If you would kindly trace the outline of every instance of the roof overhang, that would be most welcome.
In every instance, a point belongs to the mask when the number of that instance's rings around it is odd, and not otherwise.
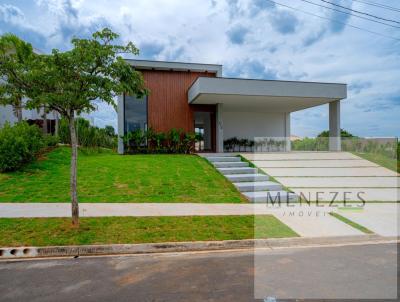
[[[278,112],[292,112],[324,104],[334,101],[347,98],[347,84],[328,83],[264,80],[200,77],[193,83],[188,92],[188,100],[190,104],[224,104],[224,110],[230,110],[234,111],[238,110]]]
[[[212,64],[188,63],[178,62],[156,61],[144,60],[140,60],[126,59],[126,62],[137,69],[144,70],[158,70],[181,71],[205,72],[215,73],[218,77],[222,77],[222,65]]]

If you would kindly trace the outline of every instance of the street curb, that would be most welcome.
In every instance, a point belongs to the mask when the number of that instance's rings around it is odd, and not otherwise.
[[[389,242],[398,242],[399,237],[384,237],[374,234],[370,235],[345,236],[335,237],[324,237],[304,238],[300,237],[290,238],[260,239],[213,241],[179,242],[133,244],[88,245],[74,246],[23,247],[8,247],[0,248],[0,260],[5,259],[37,258],[52,257],[72,257],[87,256],[110,255],[135,254],[148,254],[157,253],[180,252],[209,251],[225,250],[246,249],[255,247],[258,248],[279,248],[317,246],[324,246],[353,244]]]

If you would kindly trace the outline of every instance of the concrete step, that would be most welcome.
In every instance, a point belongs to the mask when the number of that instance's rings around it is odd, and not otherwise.
[[[238,174],[226,175],[226,178],[232,182],[234,183],[243,182],[265,181],[267,181],[269,180],[269,176],[264,174],[258,174],[260,173],[256,174]]]
[[[254,174],[258,172],[256,168],[246,167],[237,167],[235,168],[217,168],[218,171],[224,175],[239,174]]]
[[[218,168],[225,168],[242,167],[247,167],[250,165],[246,162],[241,162],[242,161],[238,162],[213,162],[214,166]]]
[[[211,162],[240,162],[241,160],[241,158],[237,156],[226,156],[222,157],[206,157],[207,160]]]
[[[197,153],[201,156],[206,157],[233,157],[238,156],[238,153],[229,152],[227,153],[209,153],[205,152],[207,153]]]
[[[279,201],[283,204],[287,203],[287,201],[292,202],[298,202],[299,198],[298,195],[284,191],[261,191],[259,192],[245,192],[243,193],[251,202],[256,203],[267,203],[267,201],[270,205],[272,202],[279,203]]]
[[[278,191],[282,190],[282,185],[278,183],[270,181],[262,181],[258,182],[244,182],[234,183],[235,186],[242,192],[249,192],[268,191]]]

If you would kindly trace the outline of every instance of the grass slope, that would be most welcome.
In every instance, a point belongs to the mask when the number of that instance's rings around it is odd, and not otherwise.
[[[398,158],[397,160],[392,158],[390,158],[380,154],[370,153],[353,153],[356,155],[367,160],[375,163],[379,165],[387,168],[396,172],[400,172],[400,161]]]
[[[354,222],[339,214],[334,212],[331,212],[330,215],[347,224],[356,229],[357,229],[362,232],[368,234],[373,234],[373,232],[365,227],[355,222]]]
[[[130,155],[122,156],[106,151],[102,153],[91,153],[80,152],[78,160],[78,196],[80,202],[161,202],[230,203],[247,202],[245,198],[221,175],[208,163],[202,158],[192,155]],[[31,164],[22,172],[0,174],[0,202],[69,202],[70,148],[60,147],[47,154],[45,158]]]
[[[163,242],[194,241],[225,240],[237,240],[254,238],[254,234],[259,238],[270,238],[293,237],[298,236],[296,233],[273,216],[269,215],[257,216],[256,228],[254,224],[254,216],[196,216],[174,217],[118,217],[80,218],[80,229],[71,227],[71,220],[66,218],[0,218],[0,225],[1,232],[0,241],[0,246],[7,246],[11,247],[24,246],[78,245],[89,244],[117,244]]]

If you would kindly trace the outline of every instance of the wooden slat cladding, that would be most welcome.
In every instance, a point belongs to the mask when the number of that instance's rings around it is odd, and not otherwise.
[[[148,124],[156,131],[161,131],[166,132],[173,128],[182,129],[185,131],[194,131],[193,114],[192,110],[188,103],[187,93],[189,88],[197,78],[206,76],[215,77],[215,74],[211,73],[192,72],[170,71],[146,70],[141,70],[145,80],[147,89],[150,89],[150,94],[148,97]]]

